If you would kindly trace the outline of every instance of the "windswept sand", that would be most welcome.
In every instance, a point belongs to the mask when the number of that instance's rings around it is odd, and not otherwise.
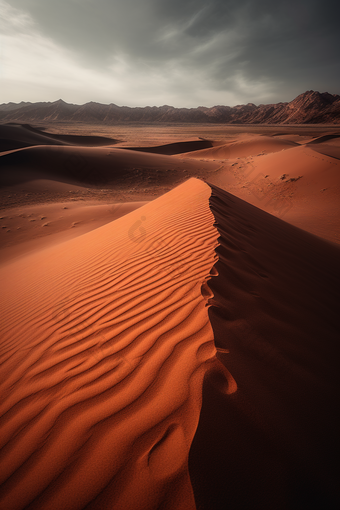
[[[298,508],[301,501],[334,503],[338,496],[338,483],[334,469],[337,453],[334,447],[339,432],[336,417],[338,365],[339,248],[298,229],[214,187],[192,179],[167,194],[117,220],[77,238],[60,243],[2,266],[0,273],[2,290],[1,359],[2,402],[1,407],[1,509],[101,508],[132,509]]]
[[[276,137],[260,136],[254,135],[250,137],[248,136],[240,137],[242,140],[239,140],[211,148],[204,149],[186,154],[187,157],[210,159],[225,159],[244,158],[253,155],[259,155],[265,152],[276,152],[284,150],[288,148],[295,147],[298,143],[288,140],[281,140]]]
[[[243,136],[237,141],[189,153],[183,155],[189,160],[196,159],[221,163],[218,171],[209,177],[209,181],[254,205],[292,224],[333,242],[340,243],[340,152],[339,137],[331,135],[309,139],[298,142],[277,136],[261,136],[253,134],[252,136]]]
[[[96,201],[73,201],[67,202],[47,203],[31,206],[24,206],[8,209],[0,217],[0,263],[5,261],[24,256],[30,252],[37,251],[49,245],[75,238],[114,220],[146,204],[148,202],[136,202],[103,204]]]
[[[2,209],[53,201],[62,202],[69,199],[90,201],[97,200],[108,203],[148,201],[162,195],[191,177],[196,177],[213,184],[294,225],[340,245],[340,152],[340,136],[337,129],[324,126],[301,126],[281,128],[277,126],[194,126],[190,127],[118,126],[102,132],[105,136],[99,136],[100,128],[96,127],[93,134],[85,127],[77,126],[72,135],[49,132],[28,126],[0,125],[0,134],[7,143],[24,140],[27,145],[0,153],[0,192]]]
[[[198,180],[189,182],[124,217],[77,238],[45,249],[3,266],[0,273],[2,293],[1,306],[3,317],[1,327],[1,393],[4,397],[1,407],[2,450],[1,461],[1,508],[11,509],[28,508],[76,508],[155,509],[165,502],[175,508],[195,508],[187,467],[187,457],[199,418],[202,382],[208,364],[215,356],[212,330],[208,316],[207,300],[211,295],[206,283],[216,259],[217,231],[213,226],[214,218],[209,208],[210,188]]]
[[[6,150],[0,153],[0,309],[0,510],[46,509],[189,510],[289,510],[338,508],[340,501],[338,477],[339,325],[340,283],[339,135],[322,127],[253,128],[251,133],[240,127],[220,132],[217,127],[206,127],[195,136],[179,136],[180,127],[163,130],[134,128],[144,139],[123,138],[122,131],[105,132],[106,140],[76,130],[77,139],[25,126],[3,127]],[[123,140],[112,148],[106,139]]]

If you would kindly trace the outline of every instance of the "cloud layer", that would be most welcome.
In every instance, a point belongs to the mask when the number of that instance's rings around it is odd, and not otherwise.
[[[338,49],[340,45],[340,32],[338,28],[340,9],[339,3],[332,0],[289,0],[274,2],[266,0],[118,0],[16,0],[0,0],[1,38],[0,68],[1,92],[0,102],[28,100],[33,101],[63,99],[70,102],[82,103],[90,100],[135,106],[170,104],[177,106],[191,106],[223,104],[233,105],[246,102],[265,103],[290,100],[300,93],[310,89],[339,93],[340,73]]]

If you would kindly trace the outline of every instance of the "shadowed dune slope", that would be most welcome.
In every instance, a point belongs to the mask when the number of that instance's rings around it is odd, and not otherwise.
[[[317,137],[318,138],[315,138],[309,142],[308,143],[309,145],[322,143],[327,142],[328,142],[331,140],[338,139],[340,138],[340,134],[338,133],[332,133],[334,134],[329,134]]]
[[[329,156],[333,158],[340,159],[340,146],[335,146],[324,143],[317,143],[319,144],[311,145],[311,148],[315,151],[327,156]]]
[[[152,185],[177,184],[179,180],[185,181],[185,177],[200,175],[200,171],[197,167],[196,160],[190,161],[166,155],[147,153],[119,148],[87,147],[46,146],[41,145],[7,152],[0,155],[1,172],[0,177],[0,186],[7,186],[29,181],[35,179],[48,179],[75,184],[100,185],[117,185],[127,188],[135,187],[137,185]],[[209,161],[201,172],[208,173],[216,169],[217,164]]]
[[[232,396],[225,393],[223,379],[218,372],[208,374],[204,383],[201,417],[189,456],[189,468],[198,508],[204,510],[245,509],[278,510],[336,508],[339,503],[338,464],[339,338],[340,275],[339,270],[340,248],[286,223],[213,186],[210,204],[220,236],[217,251],[219,259],[215,266],[219,275],[208,283],[214,295],[209,312],[219,358],[235,379],[238,389]]]
[[[154,147],[124,147],[124,149],[135,150],[135,151],[144,152],[154,153],[168,155],[173,155],[205,149],[213,146],[212,142],[208,140],[198,140],[194,141],[177,142]]]
[[[340,242],[340,203],[339,199],[340,187],[339,159],[317,152],[325,149],[326,144],[308,145],[289,147],[283,151],[254,156],[223,163],[223,168],[213,176],[208,179],[214,184],[264,210],[287,221],[296,226],[331,241]],[[329,147],[333,153],[340,151],[340,147]]]
[[[73,145],[96,146],[111,145],[117,143],[117,140],[111,138],[98,136],[74,135],[62,135],[49,133],[40,129],[37,129],[27,124],[5,124],[0,126],[0,151],[7,151],[37,145]]]
[[[8,510],[31,509],[76,509],[155,510],[159,508],[194,509],[195,505],[187,468],[188,451],[199,420],[203,375],[216,357],[212,330],[209,322],[207,301],[211,295],[206,283],[216,260],[217,233],[209,206],[210,187],[200,181],[192,179],[162,197],[115,221],[77,238],[48,248],[0,268],[2,318],[1,323],[0,367],[1,387],[1,467],[0,508]]]

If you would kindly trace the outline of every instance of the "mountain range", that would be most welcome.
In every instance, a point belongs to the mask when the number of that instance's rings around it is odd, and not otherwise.
[[[32,103],[28,102],[0,104],[0,122],[4,123],[13,122],[40,122],[63,121],[93,124],[104,124],[109,125],[122,122],[161,123],[213,123],[236,124],[340,124],[340,95],[319,92],[311,90],[297,96],[292,102],[282,102],[274,104],[266,104],[256,105],[252,103],[232,107],[220,105],[212,107],[178,108],[166,105],[158,107],[136,107],[118,106],[114,104],[103,104],[92,102],[81,105],[69,104],[60,99],[54,102],[44,102]]]

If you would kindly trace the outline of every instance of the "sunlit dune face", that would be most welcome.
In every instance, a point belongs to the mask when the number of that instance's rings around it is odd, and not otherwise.
[[[336,397],[339,283],[339,197],[338,146],[336,129],[308,126],[170,126],[97,126],[94,133],[89,126],[79,124],[46,130],[28,126],[0,126],[0,191],[1,197],[0,228],[0,395],[0,508],[56,509],[73,508],[133,510],[243,508],[296,508],[301,501],[331,508],[330,499],[339,492],[333,469],[337,461],[334,446],[339,428],[333,413]]]
[[[132,500],[141,499],[141,508],[156,507],[161,500],[165,485],[172,486],[187,508],[194,508],[192,492],[186,468],[189,449],[199,419],[202,380],[208,365],[215,357],[213,333],[209,320],[207,303],[212,296],[206,284],[216,258],[217,233],[208,202],[210,188],[199,181],[191,180],[186,185],[114,222],[76,239],[47,248],[10,264],[2,271],[4,319],[2,323],[2,393],[5,397],[2,406],[2,443],[4,454],[2,462],[4,504],[22,507],[32,502],[40,508],[60,508],[68,505],[92,503],[101,506],[108,499],[119,509],[131,508]]]

